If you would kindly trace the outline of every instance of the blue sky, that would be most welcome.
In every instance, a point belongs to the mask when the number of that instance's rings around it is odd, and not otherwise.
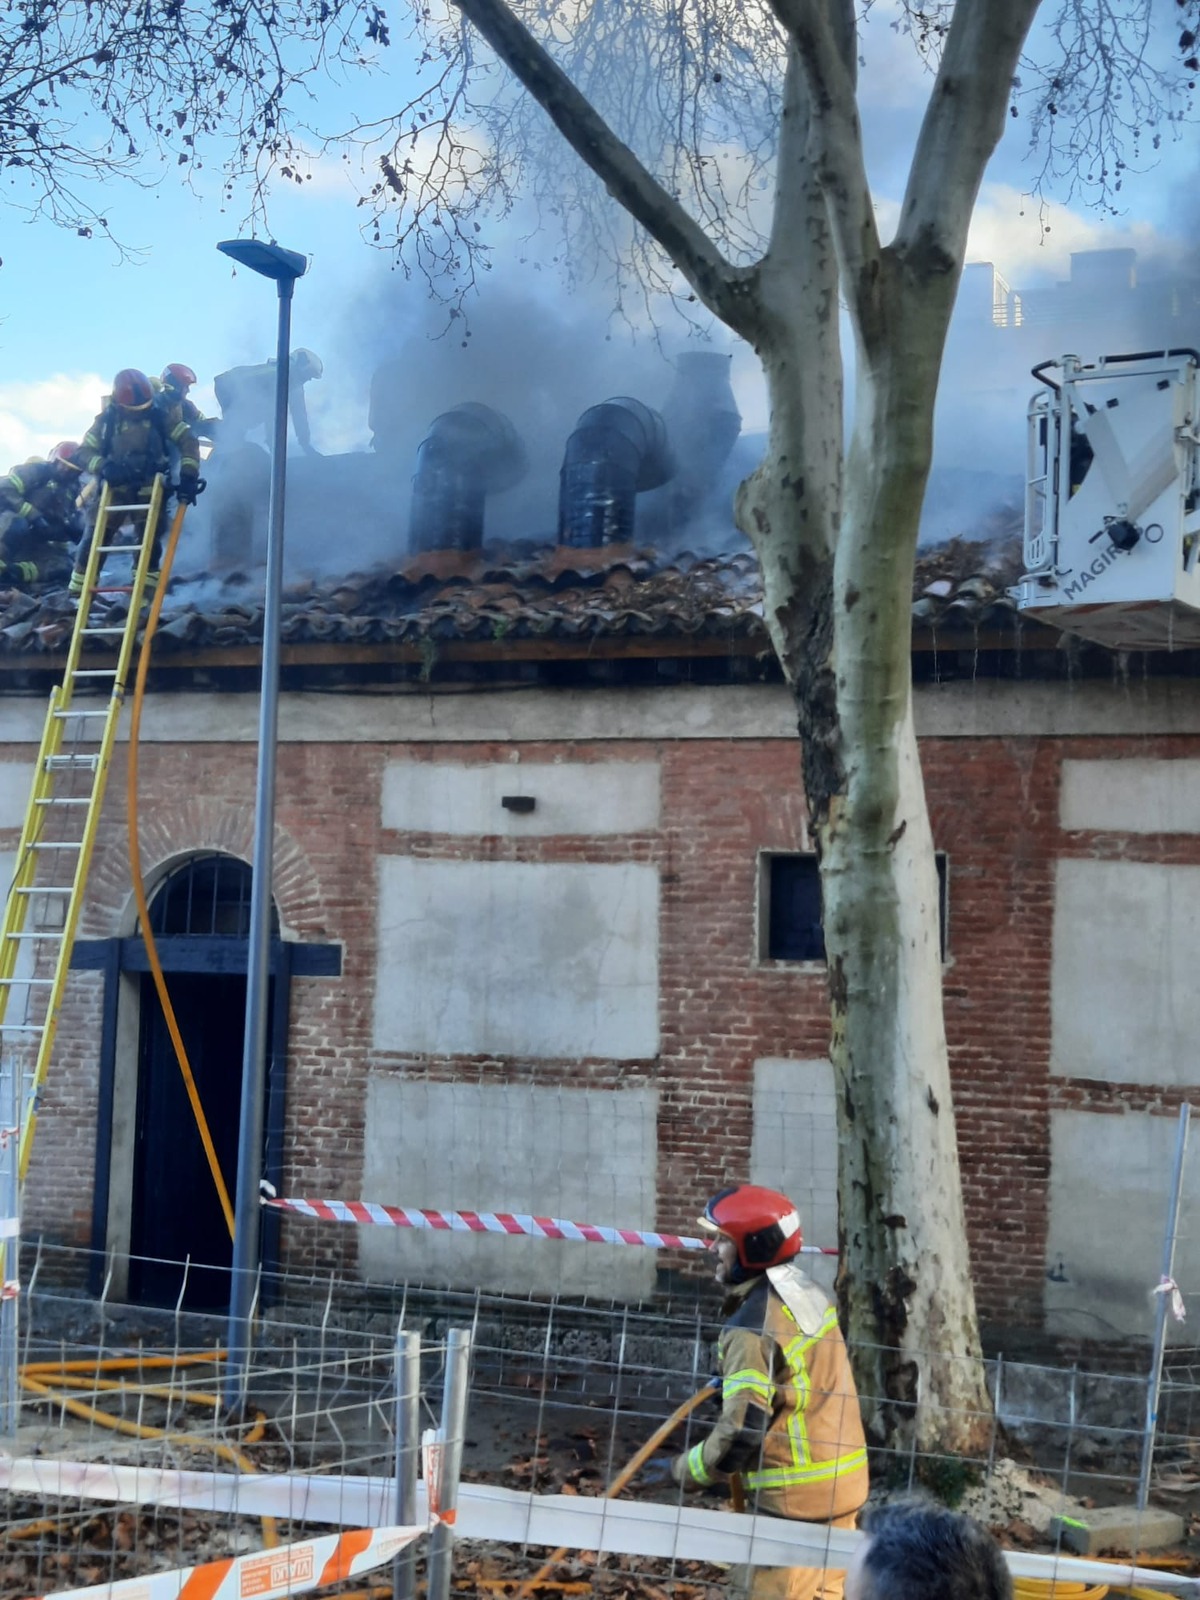
[[[239,230],[245,201],[224,207],[215,171],[198,193],[186,187],[172,171],[150,191],[115,181],[104,194],[114,231],[141,255],[123,262],[103,240],[84,240],[6,208],[0,255],[0,467],[85,428],[114,370],[128,364],[156,371],[169,360],[186,361],[202,376],[198,398],[205,403],[213,374],[241,361],[264,359],[273,349],[274,294],[270,285],[245,273],[236,274],[214,245]],[[366,366],[379,305],[419,321],[424,297],[420,281],[407,282],[360,236],[362,179],[353,165],[334,156],[315,161],[304,189],[278,184],[271,203],[271,229],[280,242],[312,254],[311,274],[296,289],[293,343],[315,349],[326,362],[326,378],[308,389],[317,442],[328,451],[366,445]],[[1023,193],[1031,181],[1024,120],[1012,121],[987,177],[973,233],[970,259],[993,259],[1013,284],[1029,286],[1065,275],[1070,250],[1134,242],[1145,257],[1187,245],[1197,213],[1181,205],[1195,164],[1192,135],[1166,143],[1157,165],[1126,180],[1123,217],[1103,218],[1079,206],[1052,206],[1047,235]],[[887,7],[879,4],[864,44],[864,117],[883,232],[896,214],[915,125],[930,80],[908,46],[887,27]],[[351,102],[369,113],[405,98],[406,46],[401,42],[384,54],[384,69],[362,85],[330,87],[323,108],[337,118]],[[532,278],[499,236],[495,280],[562,311],[565,292],[551,272]],[[747,426],[762,426],[763,404],[753,356],[746,350],[735,352],[735,383]],[[603,326],[602,304],[578,308]],[[365,308],[356,324],[348,309],[357,303]]]

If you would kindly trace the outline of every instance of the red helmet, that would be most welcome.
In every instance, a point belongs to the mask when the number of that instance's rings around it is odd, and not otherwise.
[[[122,369],[114,379],[112,395],[113,401],[124,409],[133,410],[147,409],[152,403],[154,398],[154,390],[148,377],[138,369]]]
[[[161,381],[164,387],[185,393],[187,389],[198,381],[195,373],[191,368],[181,363],[171,363],[164,368],[161,375]]]
[[[780,1192],[753,1185],[739,1185],[721,1189],[708,1202],[698,1224],[708,1232],[725,1236],[735,1243],[739,1265],[747,1272],[758,1272],[791,1259],[799,1253],[803,1240],[799,1215],[793,1202]]]
[[[51,463],[60,464],[78,471],[82,471],[82,466],[76,458],[80,451],[80,445],[73,441],[60,441],[49,453],[48,459]]]

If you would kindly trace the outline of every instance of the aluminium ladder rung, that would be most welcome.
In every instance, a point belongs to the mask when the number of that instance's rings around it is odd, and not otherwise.
[[[60,1007],[98,825],[130,661],[136,650],[145,608],[133,605],[133,596],[149,601],[156,587],[151,571],[154,535],[161,527],[165,501],[163,478],[158,475],[148,496],[135,503],[113,504],[111,488],[105,484],[96,509],[81,595],[75,608],[65,672],[50,698],[35,781],[22,829],[23,864],[10,888],[0,940],[4,975],[0,977],[0,1017],[10,996],[24,986],[24,1011],[43,1020],[0,1025],[0,1040],[6,1029],[12,1043],[5,1053],[4,1074],[12,1073],[17,1052],[28,1052],[32,1065],[31,1087],[23,1090],[17,1160],[18,1179],[24,1182],[38,1120],[41,1094],[57,1032]],[[16,975],[20,946],[5,940],[41,940],[42,974],[32,979]],[[43,838],[42,821],[56,804],[73,809],[60,823],[79,838]],[[122,563],[127,555],[133,569],[125,583],[103,582],[105,562],[115,556]],[[105,641],[107,649],[87,667],[81,654],[88,637]],[[57,783],[58,772],[87,774],[82,782]],[[55,851],[71,852],[56,869],[51,857]],[[76,690],[96,697],[75,706]],[[35,880],[41,875],[61,881],[39,885]],[[125,577],[125,567],[118,565],[112,575]],[[72,791],[58,797],[56,786]]]

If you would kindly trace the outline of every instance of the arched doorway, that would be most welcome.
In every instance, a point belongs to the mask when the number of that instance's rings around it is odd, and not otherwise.
[[[137,975],[138,1038],[130,1203],[128,1297],[136,1303],[214,1309],[228,1304],[231,1240],[153,979],[144,968]],[[212,854],[191,859],[164,878],[150,904],[150,925],[164,956],[168,989],[229,1195],[236,1187],[251,880],[251,868],[236,858]],[[269,1025],[267,1050],[276,1092],[282,1094],[282,1062]],[[273,976],[267,1016],[277,1026]],[[278,940],[278,922],[272,908],[272,939]]]

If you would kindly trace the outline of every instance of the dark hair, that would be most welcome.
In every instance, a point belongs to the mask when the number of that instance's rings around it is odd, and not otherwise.
[[[972,1518],[929,1501],[909,1498],[869,1508],[860,1521],[869,1541],[863,1563],[869,1600],[1011,1600],[1013,1590],[1010,1572],[994,1537]]]

